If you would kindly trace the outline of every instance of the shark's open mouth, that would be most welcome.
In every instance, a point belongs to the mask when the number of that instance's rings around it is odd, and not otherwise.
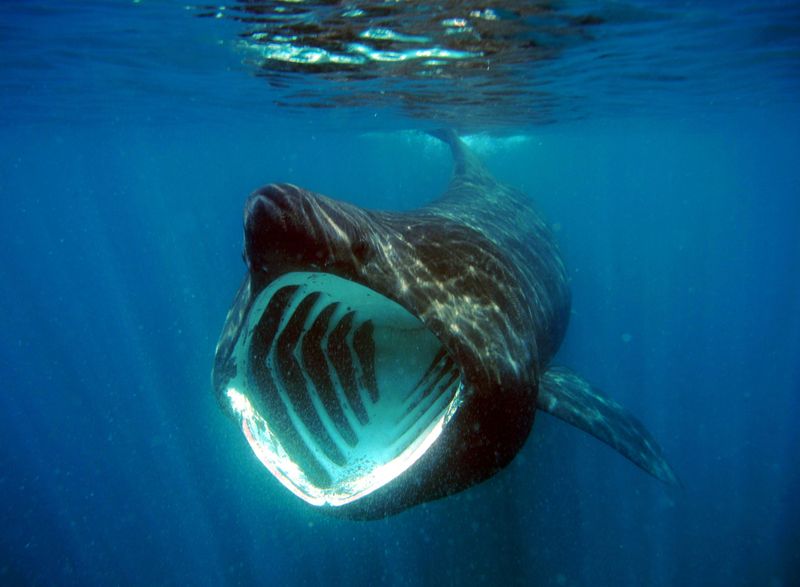
[[[232,408],[239,415],[243,432],[257,457],[286,487],[310,504],[340,506],[369,494],[403,473],[432,446],[460,404],[462,384],[458,367],[436,336],[416,317],[396,303],[369,288],[326,273],[293,272],[273,281],[254,301],[233,355],[238,369],[226,392]]]

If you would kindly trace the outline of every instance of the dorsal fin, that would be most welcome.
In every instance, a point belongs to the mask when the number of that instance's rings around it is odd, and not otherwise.
[[[472,152],[458,135],[451,129],[439,129],[428,132],[429,134],[442,141],[450,147],[454,161],[454,173],[455,177],[472,178],[491,177],[489,172],[477,156]]]

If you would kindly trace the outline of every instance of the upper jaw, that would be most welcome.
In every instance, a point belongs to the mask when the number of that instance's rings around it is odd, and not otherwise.
[[[294,270],[318,270],[351,275],[369,254],[368,239],[364,238],[364,226],[374,221],[369,214],[352,206],[307,191],[289,184],[271,184],[252,193],[245,206],[244,225],[245,243],[245,260],[251,273],[267,272],[271,277]]]

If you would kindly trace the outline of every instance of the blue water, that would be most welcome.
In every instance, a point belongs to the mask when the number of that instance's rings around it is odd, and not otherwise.
[[[545,121],[497,115],[498,126],[487,123],[486,108],[471,126],[474,148],[498,177],[528,192],[553,224],[572,278],[573,316],[558,362],[575,368],[646,422],[684,484],[671,491],[592,438],[542,414],[524,449],[505,472],[464,493],[373,523],[326,518],[292,496],[261,466],[211,394],[210,372],[216,339],[241,275],[241,209],[247,193],[268,182],[287,181],[364,206],[397,210],[418,207],[441,191],[451,173],[448,154],[414,130],[436,122],[391,108],[287,109],[274,105],[276,89],[257,77],[231,44],[239,26],[234,20],[197,18],[181,5],[142,2],[3,2],[0,12],[0,374],[0,584],[17,585],[334,585],[698,585],[787,587],[800,584],[800,232],[800,10],[792,3],[694,3],[673,14],[675,26],[616,27],[601,40],[625,56],[595,70],[580,49],[547,66],[556,106]],[[625,74],[650,68],[670,74],[646,78]],[[656,2],[625,4],[629,11],[660,8]]]

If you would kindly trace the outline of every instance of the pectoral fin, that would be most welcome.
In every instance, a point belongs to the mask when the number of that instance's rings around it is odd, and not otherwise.
[[[655,477],[671,485],[679,485],[679,481],[661,453],[661,449],[651,435],[639,421],[620,405],[603,396],[585,380],[568,369],[561,367],[552,367],[541,377],[537,403],[538,408],[590,434],[614,448],[637,465]]]

